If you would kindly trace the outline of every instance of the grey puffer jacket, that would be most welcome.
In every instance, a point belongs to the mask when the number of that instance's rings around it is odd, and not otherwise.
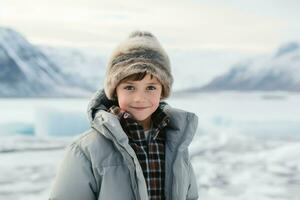
[[[61,164],[52,187],[49,200],[148,200],[146,184],[140,164],[134,151],[128,143],[128,138],[123,130],[117,117],[103,109],[106,105],[103,102],[103,92],[98,91],[92,99],[90,103],[88,113],[91,125],[91,129],[84,133],[67,147],[64,158]],[[196,131],[198,119],[195,114],[172,108],[168,104],[163,108],[170,118],[170,122],[166,130],[166,134],[165,165],[166,169],[165,182],[165,195],[167,200],[173,200],[198,199],[197,185],[193,169],[189,160],[188,147]]]

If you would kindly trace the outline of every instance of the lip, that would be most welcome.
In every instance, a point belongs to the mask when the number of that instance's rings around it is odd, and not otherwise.
[[[149,108],[147,107],[131,107],[132,109],[139,110],[143,110]]]

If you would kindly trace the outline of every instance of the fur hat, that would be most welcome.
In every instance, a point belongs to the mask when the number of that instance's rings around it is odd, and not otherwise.
[[[120,81],[125,78],[133,74],[144,72],[150,73],[158,79],[162,85],[162,98],[166,98],[170,95],[173,79],[171,72],[170,66],[170,62],[167,54],[164,50],[155,36],[149,32],[135,31],[124,41],[114,50],[108,62],[106,77],[104,88],[106,94],[109,99],[115,99],[115,90]]]

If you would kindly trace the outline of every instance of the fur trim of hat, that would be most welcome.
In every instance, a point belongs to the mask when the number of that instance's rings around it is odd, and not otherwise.
[[[136,31],[132,32],[128,38],[120,44],[117,47],[113,52],[108,62],[107,68],[106,77],[104,88],[106,94],[109,99],[115,99],[115,92],[116,88],[120,81],[129,76],[133,74],[146,72],[153,75],[159,80],[163,87],[162,92],[162,99],[166,98],[170,95],[171,89],[173,82],[173,78],[171,72],[169,57],[162,47],[157,39],[154,35],[149,32],[143,31]]]

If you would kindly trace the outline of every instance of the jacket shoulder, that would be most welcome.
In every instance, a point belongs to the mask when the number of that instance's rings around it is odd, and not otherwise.
[[[71,142],[69,146],[77,148],[89,161],[98,166],[104,166],[117,165],[122,163],[123,161],[118,150],[114,144],[111,140],[107,138],[96,130],[92,128],[84,132],[77,137]]]
[[[197,126],[198,122],[198,117],[195,113],[184,110],[177,108],[172,107],[168,105],[165,106],[165,111],[169,116],[171,119],[172,120],[176,121],[177,124],[179,122],[180,125],[183,125],[183,122],[185,122],[189,124],[191,123]]]

